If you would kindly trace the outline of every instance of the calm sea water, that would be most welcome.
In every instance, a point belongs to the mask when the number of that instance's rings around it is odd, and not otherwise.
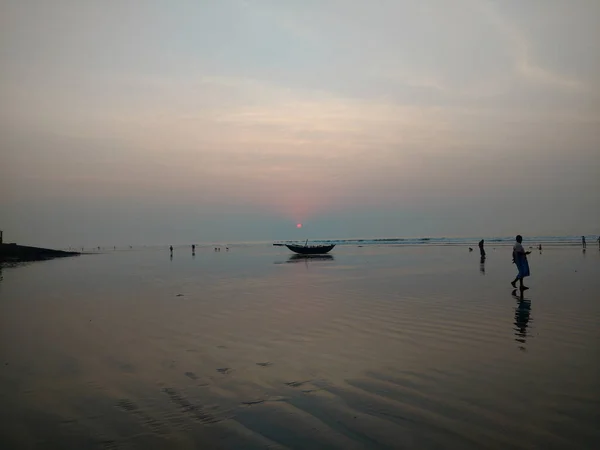
[[[582,249],[555,247],[531,254],[530,288],[522,297],[509,286],[514,274],[509,248],[489,248],[486,263],[462,247],[336,247],[330,258],[296,259],[285,248],[251,245],[218,252],[177,248],[172,259],[164,249],[121,251],[2,268],[0,278],[0,448],[291,448],[397,448],[600,449],[600,251],[596,248]]]

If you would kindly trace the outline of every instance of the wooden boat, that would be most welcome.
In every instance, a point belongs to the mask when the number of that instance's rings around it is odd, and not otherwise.
[[[308,245],[308,240],[304,243],[306,244],[302,245],[283,243],[274,243],[273,246],[285,246],[292,251],[301,255],[323,255],[327,253],[333,249],[336,244],[316,245]]]
[[[296,253],[304,255],[322,255],[327,253],[332,250],[335,246],[335,244],[323,245],[316,245],[308,246],[307,244],[303,245],[288,244],[284,244],[287,248]]]
[[[335,246],[335,244],[325,245],[305,246],[289,244],[284,244],[287,248],[296,253],[306,255],[320,255],[325,254],[332,250]]]

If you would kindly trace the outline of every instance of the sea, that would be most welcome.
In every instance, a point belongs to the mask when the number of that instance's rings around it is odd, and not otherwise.
[[[584,252],[578,236],[557,238],[527,238],[531,276],[524,281],[530,289],[520,292],[510,285],[516,270],[511,261],[512,238],[486,238],[486,259],[480,258],[476,238],[369,239],[328,241],[338,244],[328,256],[302,257],[272,243],[202,244],[193,254],[189,245],[176,245],[172,255],[166,246],[104,248],[75,257],[0,266],[0,449],[599,449],[600,444],[600,249],[590,241]]]

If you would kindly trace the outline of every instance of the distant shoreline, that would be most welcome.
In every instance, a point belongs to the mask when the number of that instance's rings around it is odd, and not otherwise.
[[[174,249],[188,249],[194,243],[197,251],[208,249],[212,250],[216,247],[242,248],[266,246],[271,247],[274,243],[283,244],[287,243],[304,244],[308,238],[309,244],[334,244],[340,247],[350,247],[354,246],[369,247],[375,246],[380,247],[475,247],[482,238],[486,248],[513,246],[514,242],[514,236],[470,237],[406,237],[384,238],[380,237],[368,238],[312,238],[304,235],[302,238],[247,241],[204,241],[191,239],[187,242],[182,242],[175,238],[175,243],[143,245],[113,245],[105,244],[99,247],[95,246],[82,247],[72,246],[56,247],[62,250],[54,250],[36,247],[16,246],[22,249],[22,254],[31,261],[78,255],[109,253],[116,251],[167,249],[172,245]],[[581,237],[572,235],[554,236],[534,236],[524,235],[524,246],[533,248],[544,247],[581,247]],[[590,249],[597,246],[597,235],[587,235],[587,244]],[[4,255],[9,250],[0,250],[0,260]],[[2,244],[6,246],[17,244]],[[14,248],[9,253],[14,254]],[[80,248],[80,252],[73,251]]]
[[[423,241],[411,239],[392,241],[358,240],[319,239],[309,240],[309,244],[335,244],[340,247],[458,247],[477,247],[479,240],[449,241]],[[169,245],[163,244],[161,245],[143,245],[127,247],[118,247],[114,248],[109,246],[83,251],[75,254],[84,255],[94,255],[125,251],[154,250],[164,250],[168,251]],[[257,247],[271,247],[275,244],[304,244],[307,240],[275,240],[273,241],[238,242],[226,244],[231,249]],[[537,248],[541,244],[543,248],[581,248],[581,242],[575,241],[546,241],[533,239],[524,242],[525,247]],[[485,248],[504,247],[510,247],[514,244],[513,240],[494,241],[485,239]],[[212,250],[216,247],[226,247],[223,243],[196,243],[196,251]],[[186,249],[190,248],[191,244],[173,244],[174,250]],[[597,246],[597,242],[588,242],[588,249]],[[73,253],[66,250],[67,253]]]

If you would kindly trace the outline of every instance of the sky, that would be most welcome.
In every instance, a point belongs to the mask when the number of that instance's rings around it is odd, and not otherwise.
[[[130,245],[320,238],[452,236],[573,235],[600,233],[600,3],[596,0],[224,0],[89,0],[3,0],[0,4],[0,229],[4,229],[5,241],[48,246]]]

